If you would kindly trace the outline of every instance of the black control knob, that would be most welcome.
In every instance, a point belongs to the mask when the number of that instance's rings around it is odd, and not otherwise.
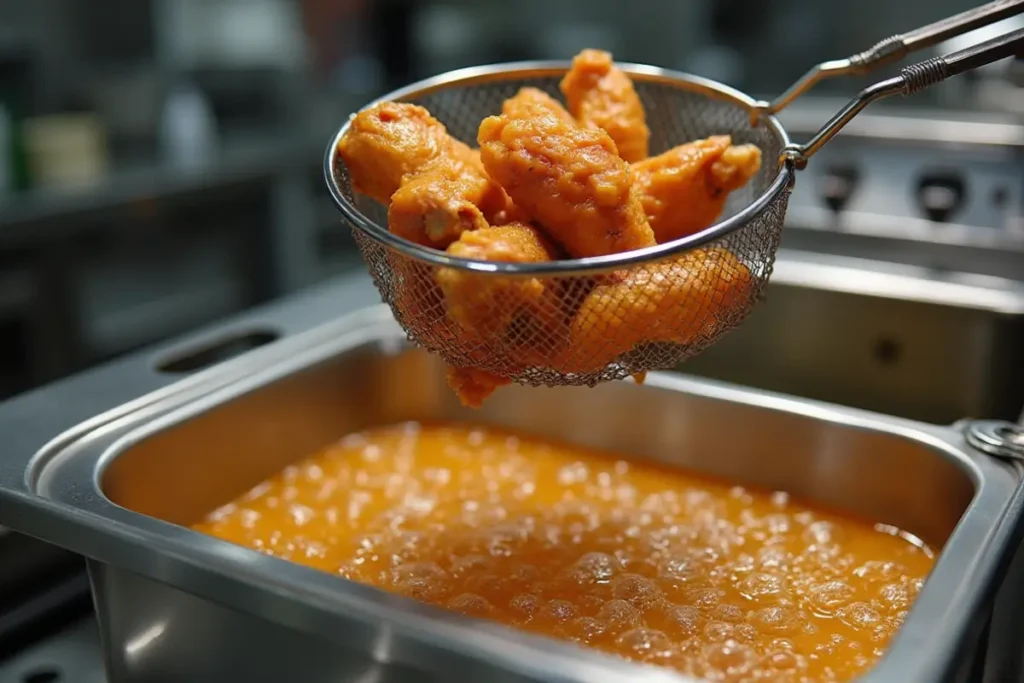
[[[918,203],[921,210],[932,222],[948,222],[963,206],[967,197],[967,190],[965,181],[959,173],[954,171],[934,171],[923,174],[918,182],[916,193]]]
[[[836,165],[827,168],[821,178],[821,196],[823,201],[832,211],[837,213],[843,210],[855,192],[859,179],[859,173],[856,167],[849,165]]]

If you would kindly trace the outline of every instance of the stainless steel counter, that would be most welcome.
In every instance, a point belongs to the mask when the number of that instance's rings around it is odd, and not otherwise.
[[[106,683],[98,631],[93,617],[71,621],[66,628],[49,636],[9,659],[0,662],[0,683]],[[353,274],[336,278],[316,287],[238,316],[233,322],[241,326],[257,325],[266,318],[273,318],[282,333],[297,332],[319,324],[330,318],[379,302],[377,291],[364,273],[356,270]],[[0,405],[3,412],[13,407],[25,420],[22,425],[39,424],[46,409],[38,401],[43,393],[41,389]],[[67,403],[68,415],[77,415],[78,420],[94,413],[100,407],[83,395],[81,399]],[[85,376],[104,371],[98,368],[60,383],[73,391],[89,383]],[[190,343],[206,338],[208,332],[224,327],[220,324],[187,336]],[[142,382],[132,388],[140,395],[149,390]],[[160,346],[169,349],[180,348],[176,340]],[[108,364],[116,366],[125,359]],[[37,439],[43,436],[37,432]]]
[[[430,608],[263,556],[197,534],[183,526],[242,481],[257,480],[362,422],[392,422],[413,415],[428,419],[479,419],[558,438],[584,434],[579,440],[754,485],[776,488],[896,524],[926,538],[945,539],[943,552],[890,653],[864,681],[977,681],[982,661],[1003,662],[1009,651],[988,637],[995,591],[1018,539],[1018,471],[969,448],[959,428],[945,428],[660,373],[641,388],[630,383],[547,391],[512,387],[495,396],[479,414],[468,414],[445,387],[443,368],[434,356],[406,352],[401,333],[383,307],[376,306],[303,332],[303,316],[265,310],[221,328],[216,335],[134,357],[2,407],[0,419],[10,437],[0,469],[5,522],[87,555],[110,677],[119,681],[219,681],[231,677],[298,675],[302,681],[357,680],[372,672],[393,680],[422,680],[463,670],[470,681],[501,673],[509,680],[596,681],[632,673],[640,680],[685,680],[662,671],[631,669],[620,661]],[[288,339],[176,383],[158,372],[215,341],[279,329]],[[601,410],[616,414],[594,432],[579,428]],[[66,425],[80,399],[89,419]],[[240,460],[217,444],[232,443],[247,454]],[[746,427],[724,442],[719,434],[737,423]]]
[[[109,364],[0,405],[0,414],[8,424],[18,424],[18,429],[10,430],[5,449],[37,451],[58,433],[122,401],[125,395],[141,396],[166,384],[168,379],[149,369],[223,338],[224,330],[246,330],[290,336],[380,300],[376,290],[365,273],[355,272],[188,336]],[[796,304],[792,292],[806,290],[822,297],[840,296],[839,305],[856,296],[863,307],[896,300],[907,306],[960,309],[1011,319],[1024,312],[1024,286],[1007,281],[970,278],[941,282],[919,270],[899,268],[873,273],[856,267],[869,265],[855,260],[824,259],[783,251],[770,297]],[[89,683],[102,681],[102,667],[94,623],[86,619],[0,665],[0,683],[57,683],[80,680]],[[755,336],[744,339],[744,328],[734,333],[736,345],[756,344],[768,326],[747,331]],[[986,348],[971,345],[972,359],[965,367],[981,361]],[[96,381],[100,374],[119,377],[118,387]],[[53,391],[56,387],[62,397],[59,411],[53,410]],[[779,360],[770,353],[760,357],[764,366]],[[811,327],[823,321],[813,316],[806,321]],[[962,378],[946,372],[953,384]],[[957,321],[955,314],[947,320],[952,326]],[[971,391],[982,391],[976,383]],[[872,381],[885,381],[879,375]],[[0,458],[0,471],[6,466]]]

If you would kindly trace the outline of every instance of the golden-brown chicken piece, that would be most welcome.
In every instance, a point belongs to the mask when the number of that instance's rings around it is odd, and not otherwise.
[[[750,295],[753,282],[750,271],[733,253],[721,247],[691,250],[677,260],[661,262],[630,271],[616,279],[610,279],[597,285],[584,301],[572,321],[569,344],[557,364],[563,372],[596,372],[639,344],[647,342],[669,342],[689,344],[715,331],[723,316],[742,305]]]
[[[509,384],[512,380],[471,366],[494,361],[491,355],[501,348],[510,373],[518,372],[536,359],[532,344],[541,330],[551,335],[549,322],[559,311],[558,290],[536,278],[506,278],[477,274],[454,268],[432,268],[412,259],[396,255],[390,267],[396,278],[397,305],[402,322],[413,327],[429,347],[459,350],[470,367],[448,367],[447,381],[465,405],[476,408],[498,387]],[[558,255],[554,246],[537,230],[528,224],[515,223],[465,232],[446,251],[456,257],[502,262],[538,262],[552,260]],[[563,340],[568,338],[568,316],[564,316],[560,328]]]
[[[500,184],[491,179],[482,162],[480,150],[472,148],[453,137],[453,154],[456,162],[448,165],[457,173],[472,177],[477,184],[477,194],[474,198],[490,225],[501,225],[528,220],[527,216],[517,208]],[[486,179],[486,184],[479,184],[480,179]]]
[[[486,347],[479,339],[473,339],[473,333],[464,331],[453,322],[447,314],[442,290],[436,281],[436,272],[429,266],[405,257],[397,256],[390,265],[395,289],[397,314],[403,326],[415,330],[418,336],[417,341],[433,349],[457,349],[466,355],[465,362],[473,364],[486,361]],[[447,366],[446,371],[447,382],[463,404],[469,407],[480,407],[485,399],[499,387],[510,383],[510,380],[472,367],[461,367]]]
[[[422,245],[443,249],[465,230],[481,227],[491,220],[508,220],[513,210],[509,196],[486,173],[478,152],[450,136],[444,126],[420,106],[404,103],[385,102],[356,115],[337,149],[348,167],[354,188],[383,204],[389,205],[389,228],[401,236]]]
[[[761,150],[753,144],[733,146],[729,135],[722,135],[683,144],[664,153],[632,165],[645,213],[659,244],[696,233],[712,225],[721,213],[729,193],[745,185],[761,168]]]
[[[542,90],[531,87],[524,87],[519,90],[516,95],[504,101],[502,108],[502,113],[511,117],[525,117],[547,113],[555,116],[561,120],[570,123],[577,123],[573,117],[560,102]]]
[[[407,176],[419,173],[437,160],[449,158],[453,140],[444,126],[423,107],[407,103],[386,102],[362,111],[353,117],[348,130],[339,142],[337,150],[348,168],[354,189],[385,205]]]
[[[488,223],[495,225],[502,225],[519,222],[529,222],[527,216],[512,203],[512,199],[501,185],[491,178],[480,157],[480,151],[459,140],[453,138],[457,162],[454,167],[456,172],[471,175],[475,178],[486,178],[486,184],[478,185],[479,196],[474,198]]]
[[[439,162],[425,172],[409,177],[392,196],[388,211],[388,226],[392,232],[415,243],[444,250],[464,232],[488,227],[486,213],[496,217],[508,204],[507,195],[484,174],[469,172],[455,164]]]
[[[446,370],[446,378],[450,388],[454,391],[463,405],[472,408],[480,408],[485,400],[499,388],[511,384],[511,380],[485,371],[473,368],[460,368],[449,366]]]
[[[552,115],[523,112],[489,117],[482,121],[478,135],[483,163],[490,177],[503,186],[517,207],[542,226],[550,237],[572,257],[585,257],[624,252],[654,245],[654,235],[646,220],[629,165],[619,157],[613,141],[603,130],[587,129]]]
[[[492,337],[503,338],[515,319],[527,309],[554,305],[544,282],[536,278],[497,276],[493,274],[478,274],[453,268],[439,268],[435,276],[443,292],[449,316],[465,330],[483,338]],[[466,233],[448,247],[447,253],[456,257],[489,261],[526,263],[550,261],[557,258],[557,252],[539,230],[526,223],[513,223],[508,225],[489,227]]]
[[[474,172],[487,175],[481,160],[479,150],[470,147],[461,141],[455,138],[451,138],[450,157],[456,162],[454,167],[459,168],[464,166]]]
[[[567,101],[569,110],[581,124],[600,128],[607,131],[616,144],[620,156],[629,163],[647,158],[650,133],[646,123],[644,108],[629,76],[614,64],[610,52],[586,48],[574,58],[570,69],[561,82],[560,87]]]

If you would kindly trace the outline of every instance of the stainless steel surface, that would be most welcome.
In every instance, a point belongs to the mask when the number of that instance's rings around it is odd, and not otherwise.
[[[921,109],[896,110],[882,106],[857,118],[814,157],[816,161],[803,171],[790,199],[781,247],[922,266],[935,271],[961,271],[1024,280],[1024,125],[1013,117],[964,112],[955,114]],[[779,119],[793,137],[808,137],[842,104],[833,99],[806,98],[781,114]]]
[[[760,298],[774,262],[790,187],[791,168],[773,163],[789,142],[773,116],[751,125],[752,98],[708,80],[651,67],[624,64],[620,67],[630,74],[646,110],[652,150],[659,151],[711,135],[730,134],[736,143],[755,143],[768,160],[746,186],[730,194],[722,221],[700,233],[654,247],[594,257],[527,263],[483,261],[456,257],[410,242],[387,230],[386,208],[354,192],[348,170],[336,148],[350,125],[346,122],[331,141],[325,155],[325,175],[331,194],[353,232],[381,294],[411,338],[419,345],[444,357],[452,366],[477,369],[533,385],[591,385],[673,365],[699,352],[741,321]],[[626,269],[640,272],[650,268],[650,278],[691,278],[706,284],[690,287],[681,281],[674,308],[659,319],[661,334],[607,360],[600,347],[560,366],[557,355],[566,342],[563,321],[571,319],[592,283],[592,274]],[[503,102],[525,86],[534,86],[559,97],[558,84],[570,64],[538,62],[477,67],[441,75],[385,95],[380,100],[416,102],[431,111],[456,138],[475,143],[481,119],[500,111]],[[482,282],[511,276],[536,278],[566,295],[539,300],[534,318],[543,321],[528,332],[535,362],[523,362],[523,352],[507,322],[519,313],[505,297],[494,297],[493,310],[481,318],[495,321],[492,326],[477,325],[469,336],[448,315],[441,291],[432,285],[438,267],[463,271]],[[666,275],[664,261],[696,247],[713,244],[729,251],[746,267],[749,287],[735,287],[736,270],[709,259],[706,268],[682,267]],[[709,292],[721,288],[729,291],[729,305],[709,306]]]
[[[1008,464],[970,449],[961,431],[684,377],[653,376],[646,387],[616,382],[595,388],[512,389],[497,394],[482,412],[468,412],[449,394],[438,358],[408,349],[400,329],[381,306],[283,340],[173,384],[152,373],[152,355],[140,356],[0,407],[0,431],[9,436],[0,466],[0,522],[87,555],[111,681],[331,680],[483,680],[682,680],[669,672],[647,669],[491,624],[484,624],[237,547],[179,526],[347,431],[380,422],[451,417],[489,422],[618,450],[757,485],[778,488],[905,527],[944,549],[891,652],[864,681],[978,681],[976,665],[988,652],[984,629],[1020,527],[1020,473]],[[245,320],[296,330],[314,298]],[[317,306],[333,300],[326,289],[315,297]]]
[[[0,662],[0,683],[109,683],[104,670],[101,646],[95,621],[89,617],[73,624],[44,641],[27,649],[9,660]]]
[[[678,367],[685,372],[801,396],[831,401],[937,423],[949,423],[964,416],[1014,420],[1024,404],[1024,282],[867,260],[781,249],[764,303],[739,327],[703,353]]]
[[[804,170],[790,200],[781,245],[794,247],[793,237],[814,239],[807,249],[857,256],[866,243],[878,244],[877,254],[884,259],[1000,275],[1017,280],[1024,278],[1024,160],[1024,125],[1015,117],[968,112],[944,113],[921,109],[891,109],[883,105],[856,118],[817,154],[815,161]],[[779,120],[793,137],[808,137],[843,104],[842,100],[808,97],[779,115]],[[930,194],[933,189],[948,190],[951,181],[957,192],[943,204]]]
[[[918,93],[947,79],[974,69],[1015,55],[1024,43],[1024,29],[1020,29],[968,48],[940,57],[936,57],[902,68],[899,76],[882,81],[864,89],[831,119],[806,143],[788,145],[783,156],[800,168],[804,167],[809,159],[827,143],[860,112],[872,103],[897,94],[908,96]],[[1024,11],[1024,4],[1017,0],[1012,2]],[[769,114],[768,109],[761,108],[765,115]]]
[[[943,270],[980,273],[1021,280],[1024,273],[1024,203],[1019,193],[1024,177],[1020,148],[1024,129],[1016,117],[973,111],[955,112],[903,108],[874,112],[849,120],[872,96],[917,89],[963,68],[977,66],[981,47],[972,47],[904,69],[902,76],[863,93],[853,104],[808,97],[778,116],[791,135],[812,138],[802,150],[791,148],[798,161],[806,161],[806,152],[816,152],[832,133],[843,127],[793,192],[782,246],[893,261]],[[1022,11],[1024,4],[1016,1],[990,3],[916,31],[884,40],[866,52],[814,68],[772,104],[762,103],[762,111],[778,112],[822,78],[865,70],[908,53]],[[1002,54],[1020,43],[1020,32],[1007,34],[986,45]],[[845,113],[831,116],[839,108]]]
[[[899,60],[911,53],[939,44],[943,41],[989,25],[1024,11],[1024,3],[1019,0],[995,0],[990,2],[909,32],[884,39],[868,49],[845,59],[824,62],[812,68],[780,96],[771,102],[762,103],[761,110],[770,114],[777,113],[823,79],[852,74],[864,74],[886,64]]]
[[[905,105],[895,109],[881,104],[851,121],[841,132],[840,136],[860,142],[871,141],[883,141],[909,146],[924,146],[932,148],[955,149],[974,147],[1015,150],[1024,147],[1024,129],[1016,116],[982,111],[948,111]],[[776,116],[790,135],[810,136],[848,100],[842,98],[813,96],[809,95]]]
[[[1011,423],[1003,421],[986,421],[974,421],[967,428],[966,434],[969,442],[974,448],[994,456],[1009,459],[1024,460],[1024,425]]]

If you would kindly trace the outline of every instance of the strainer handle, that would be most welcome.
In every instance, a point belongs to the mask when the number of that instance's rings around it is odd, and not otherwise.
[[[840,130],[861,111],[871,103],[895,94],[912,95],[954,76],[1021,53],[1024,49],[1024,27],[973,46],[939,57],[933,58],[902,68],[899,76],[879,82],[863,90],[821,128],[816,135],[803,145],[795,144],[788,145],[782,153],[783,159],[793,162],[798,168],[802,168],[810,157],[829,141]]]
[[[812,68],[786,91],[772,102],[760,102],[754,112],[755,116],[779,112],[821,80],[847,74],[864,74],[882,65],[896,61],[912,53],[935,45],[943,41],[1024,12],[1024,0],[996,0],[906,33],[892,36],[879,42],[869,49],[845,59],[826,61]]]

